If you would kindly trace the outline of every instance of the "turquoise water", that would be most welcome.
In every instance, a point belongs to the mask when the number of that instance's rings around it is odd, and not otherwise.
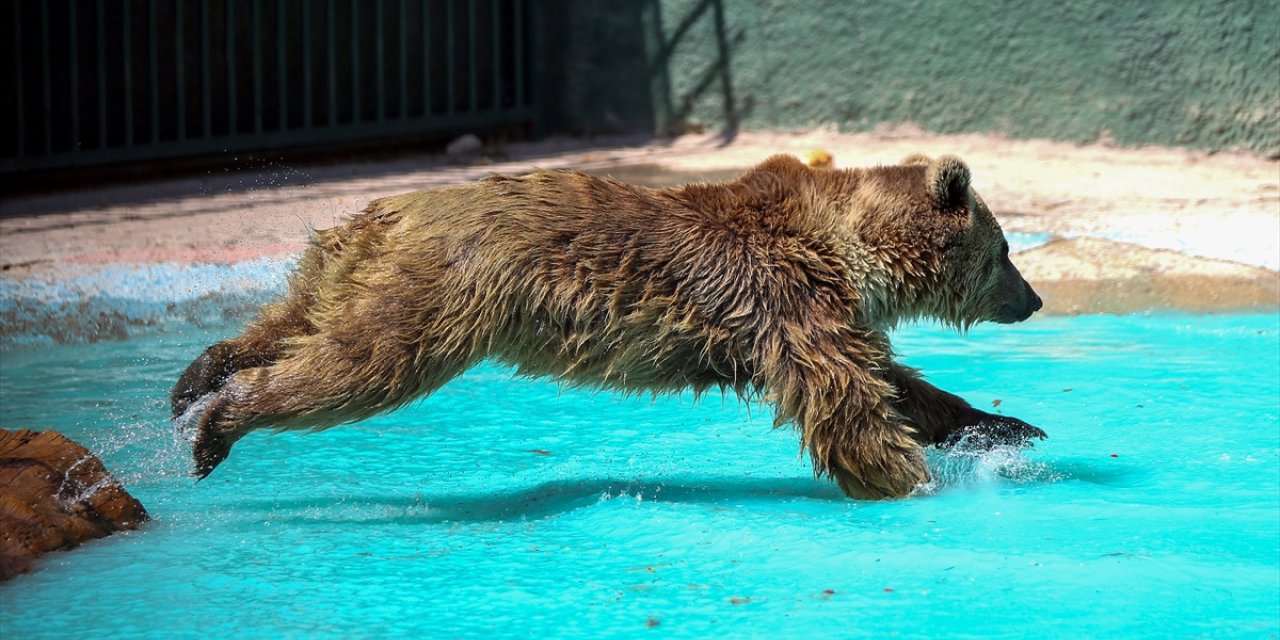
[[[95,450],[155,517],[141,530],[46,557],[38,571],[0,586],[3,638],[410,637],[594,637],[649,634],[665,637],[881,637],[1276,637],[1280,630],[1280,320],[1275,316],[1164,316],[1046,318],[1011,327],[979,327],[965,338],[934,327],[910,328],[894,338],[898,350],[942,387],[1045,428],[1052,437],[1029,452],[931,456],[937,483],[912,499],[877,503],[850,502],[828,483],[815,481],[789,430],[770,431],[770,409],[716,397],[637,399],[559,389],[550,382],[513,379],[505,369],[483,365],[407,410],[318,434],[250,435],[210,479],[197,485],[188,476],[187,450],[172,435],[164,396],[178,373],[204,345],[236,331],[234,326],[160,332],[123,341],[0,352],[0,426],[59,429]]]

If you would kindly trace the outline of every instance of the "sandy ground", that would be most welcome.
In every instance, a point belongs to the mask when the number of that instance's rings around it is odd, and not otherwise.
[[[727,178],[773,153],[821,148],[833,153],[838,168],[893,163],[912,153],[957,154],[970,164],[977,188],[1008,232],[1048,233],[1054,241],[1013,258],[1045,298],[1047,313],[1129,312],[1157,308],[1181,308],[1202,311],[1280,308],[1280,162],[1241,153],[1207,153],[1165,148],[1126,149],[1042,141],[1018,141],[990,136],[939,136],[903,129],[869,134],[842,134],[821,130],[802,133],[743,133],[731,138],[694,134],[674,139],[610,138],[589,141],[562,139],[510,145],[463,158],[425,155],[317,166],[278,166],[129,185],[13,197],[0,201],[0,278],[52,281],[109,263],[226,263],[302,250],[310,229],[334,226],[373,198],[440,185],[474,180],[492,172],[520,173],[535,168],[577,168],[651,186]]]

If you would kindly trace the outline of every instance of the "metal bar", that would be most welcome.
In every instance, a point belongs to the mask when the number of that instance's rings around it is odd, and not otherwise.
[[[252,40],[251,44],[252,64],[254,117],[254,132],[260,134],[262,130],[262,97],[263,89],[262,85],[261,36],[261,9],[259,0],[251,0],[251,23],[252,27],[251,36]]]
[[[12,4],[13,14],[13,33],[15,72],[17,89],[14,93],[16,100],[16,141],[17,157],[25,157],[25,143],[26,133],[24,105],[24,87],[22,70],[23,64],[22,55],[23,51],[21,38],[20,7],[19,3],[15,2]]]
[[[351,41],[350,45],[351,53],[351,78],[352,124],[361,122],[359,84],[359,69],[358,0],[351,0]]]
[[[383,63],[387,46],[387,39],[383,30],[383,3],[374,3],[374,40],[376,68],[374,73],[378,74],[378,122],[383,122],[387,113],[387,68]]]
[[[452,0],[445,0],[446,16],[445,24],[446,40],[446,74],[447,84],[446,88],[447,108],[447,114],[453,115],[455,108],[454,91],[455,93],[454,78],[454,25],[452,5]]]
[[[105,148],[107,144],[106,134],[107,126],[106,82],[105,78],[106,74],[105,63],[106,54],[105,39],[105,20],[103,0],[98,0],[96,4],[97,30],[97,76],[98,98],[98,148]]]
[[[513,20],[515,39],[514,45],[515,61],[514,83],[515,91],[515,106],[521,106],[525,105],[524,86],[524,68],[525,52],[523,40],[524,29],[523,14],[523,0],[514,0],[514,15]]]
[[[285,22],[284,15],[284,0],[277,0],[277,92],[279,116],[279,122],[278,129],[283,130],[288,126],[287,114],[288,98],[287,68],[286,61],[287,49],[285,45],[286,37],[284,26]]]
[[[384,2],[378,0],[374,2],[375,14],[375,73],[377,77],[376,96],[377,113],[376,118],[379,123],[385,120],[385,77],[384,56],[385,44],[383,18],[383,9]]]
[[[523,101],[521,105],[525,114],[526,122],[530,123],[530,129],[533,136],[538,137],[541,133],[541,124],[538,112],[539,96],[539,82],[530,82],[529,84],[527,100]],[[532,0],[529,10],[528,22],[529,44],[529,51],[537,52],[542,50],[540,22],[541,4],[539,0]],[[532,73],[537,73],[536,67]]]
[[[501,24],[499,8],[499,0],[491,0],[492,38],[493,52],[493,99],[492,110],[500,110],[501,102],[501,71],[502,67],[500,42],[501,38]]]
[[[303,100],[303,129],[310,129],[312,124],[312,87],[311,40],[309,36],[311,31],[310,0],[302,0],[302,29],[300,39],[300,44],[302,48],[302,64],[304,95]]]
[[[327,0],[326,4],[327,8],[327,58],[329,99],[328,122],[329,127],[336,126],[336,73],[335,50],[336,46],[335,29],[335,19],[334,0]]]
[[[201,13],[202,71],[202,101],[201,105],[203,120],[203,137],[207,139],[212,137],[212,98],[211,94],[212,72],[210,60],[209,13],[208,0],[201,0],[200,9]]]
[[[148,7],[150,80],[151,126],[151,136],[153,145],[159,141],[160,118],[159,111],[159,77],[157,45],[158,35],[156,15],[157,11],[155,0],[149,0]]]
[[[46,154],[53,154],[51,112],[52,108],[51,91],[50,54],[50,44],[48,24],[48,4],[41,1],[42,69],[42,78],[44,125],[43,129],[44,137],[44,150]]]
[[[407,82],[407,25],[405,0],[400,0],[398,9],[399,39],[399,71],[400,89],[399,96],[400,100],[399,115],[401,119],[407,118],[407,93],[408,89]]]
[[[186,0],[177,0],[175,4],[175,60],[176,64],[175,71],[175,97],[177,113],[177,138],[180,142],[186,139],[186,87],[185,58],[184,13],[183,8]]]
[[[236,76],[234,11],[235,1],[226,3],[227,10],[225,54],[227,59],[227,85],[229,112],[229,120],[228,133],[231,137],[237,134],[237,97]]]
[[[469,78],[469,111],[477,111],[478,93],[478,81],[477,77],[478,67],[476,49],[476,10],[475,6],[476,0],[468,0],[468,56]]]
[[[423,117],[429,117],[432,111],[431,99],[430,50],[430,27],[429,20],[430,0],[423,0],[421,17],[422,49],[422,81],[423,103]]]
[[[130,149],[134,144],[134,124],[135,116],[133,106],[132,39],[131,35],[132,25],[130,2],[125,2],[123,14],[123,34],[122,47],[124,55],[124,79],[125,147]]]
[[[75,9],[75,0],[68,0],[69,60],[69,78],[71,121],[71,145],[72,151],[78,151],[80,146],[78,65],[77,28]]]

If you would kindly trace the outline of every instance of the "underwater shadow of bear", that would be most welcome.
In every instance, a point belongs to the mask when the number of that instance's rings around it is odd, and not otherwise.
[[[324,509],[325,513],[313,514],[301,513],[272,518],[273,522],[297,524],[430,524],[448,522],[492,522],[551,517],[593,505],[610,498],[628,496],[654,502],[705,503],[731,504],[733,500],[790,502],[797,499],[846,502],[846,498],[838,488],[812,477],[769,479],[714,477],[706,478],[691,477],[669,480],[621,480],[604,478],[545,482],[525,489],[485,492],[407,496],[354,496],[289,500],[243,501],[238,504],[245,509],[270,511]],[[381,508],[384,514],[372,518],[360,508]],[[343,507],[353,507],[358,513],[349,518],[339,515]]]

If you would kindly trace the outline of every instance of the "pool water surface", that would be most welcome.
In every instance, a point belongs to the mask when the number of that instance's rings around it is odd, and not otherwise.
[[[552,381],[519,379],[494,364],[477,367],[422,402],[367,421],[319,433],[251,434],[207,481],[192,481],[187,446],[173,435],[166,394],[181,369],[206,345],[236,332],[236,325],[170,330],[120,341],[11,350],[0,354],[0,427],[59,430],[94,450],[155,518],[142,529],[44,557],[36,572],[0,585],[0,638],[410,637],[605,637],[609,636],[740,637],[1275,637],[1280,631],[1280,319],[1275,314],[1211,316],[1171,315],[1040,318],[1013,327],[981,326],[965,336],[931,326],[906,328],[893,338],[905,361],[981,408],[1023,418],[1051,434],[1033,449],[970,455],[930,453],[935,482],[908,500],[856,503],[813,475],[790,429],[771,430],[771,408],[717,396],[642,398],[560,388]]]

